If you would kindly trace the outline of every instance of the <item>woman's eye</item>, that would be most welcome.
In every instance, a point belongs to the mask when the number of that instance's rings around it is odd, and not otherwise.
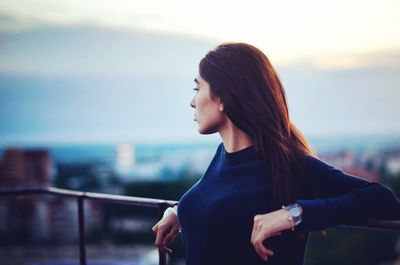
[[[197,92],[198,91],[200,90],[196,87],[192,89]]]

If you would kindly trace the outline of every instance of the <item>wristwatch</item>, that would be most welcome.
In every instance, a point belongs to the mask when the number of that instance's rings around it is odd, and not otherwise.
[[[286,206],[282,206],[282,208],[286,210],[290,213],[291,217],[289,217],[293,222],[294,226],[298,225],[302,220],[302,208],[299,204],[295,203],[296,204],[291,204],[285,207]]]

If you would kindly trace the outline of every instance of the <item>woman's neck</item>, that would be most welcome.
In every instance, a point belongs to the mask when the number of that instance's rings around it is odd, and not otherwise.
[[[243,149],[252,145],[253,145],[253,142],[250,136],[241,130],[237,127],[230,121],[219,131],[219,133],[222,139],[225,149],[228,153],[231,153],[239,151]]]

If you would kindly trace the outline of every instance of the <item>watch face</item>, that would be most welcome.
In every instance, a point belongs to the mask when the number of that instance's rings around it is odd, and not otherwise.
[[[299,216],[300,216],[301,213],[298,207],[293,207],[295,208],[290,209],[291,214],[296,217]]]

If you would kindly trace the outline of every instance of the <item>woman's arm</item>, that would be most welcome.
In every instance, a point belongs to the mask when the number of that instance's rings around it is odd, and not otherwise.
[[[328,227],[347,223],[353,221],[370,218],[391,219],[400,219],[400,201],[389,189],[380,184],[368,181],[352,176],[348,175],[318,159],[313,157],[307,157],[305,164],[305,171],[301,174],[306,174],[309,179],[310,188],[318,193],[316,198],[295,201],[301,206],[302,212],[302,220],[294,229],[301,231],[309,231],[321,230]],[[265,260],[274,253],[263,244],[264,240],[275,235],[279,235],[281,231],[294,228],[294,221],[290,213],[284,209],[280,209],[272,212],[255,216],[251,238],[251,241],[258,255]]]
[[[310,179],[311,188],[318,193],[319,198],[304,200],[298,200],[297,203],[303,208],[302,221],[296,228],[296,230],[307,231],[313,231],[362,219],[400,219],[400,201],[389,189],[379,183],[371,182],[349,175],[337,169],[314,157],[307,157],[305,168],[305,173]]]

